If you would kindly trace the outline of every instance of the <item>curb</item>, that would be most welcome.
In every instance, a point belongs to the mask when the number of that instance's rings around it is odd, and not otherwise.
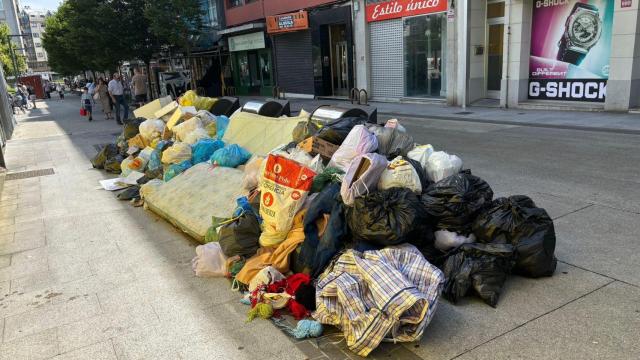
[[[436,120],[455,121],[477,123],[482,123],[504,125],[520,126],[542,128],[586,131],[618,134],[635,135],[640,135],[640,130],[630,129],[607,128],[575,125],[567,125],[545,124],[526,122],[516,122],[488,119],[468,118],[457,116],[447,116],[439,115],[427,116],[380,112],[379,115],[382,115],[410,119],[425,120],[434,119]]]

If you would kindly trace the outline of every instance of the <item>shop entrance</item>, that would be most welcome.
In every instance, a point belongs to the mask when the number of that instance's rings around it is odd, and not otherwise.
[[[273,83],[272,76],[272,68],[271,55],[269,49],[261,49],[257,50],[242,51],[234,53],[234,68],[236,87],[238,95],[263,95],[267,96],[271,95]]]
[[[332,91],[332,96],[348,96],[348,60],[347,51],[346,28],[345,24],[329,25],[329,39],[330,47]]]
[[[503,63],[504,25],[504,21],[505,1],[487,1],[487,22],[486,41],[487,45],[486,60],[486,81],[487,97],[496,99],[500,98]]]
[[[446,59],[446,30],[447,22],[445,14],[432,14],[432,15],[404,18],[404,52],[405,96],[422,98],[431,97],[442,97],[446,95],[446,73],[445,69]]]

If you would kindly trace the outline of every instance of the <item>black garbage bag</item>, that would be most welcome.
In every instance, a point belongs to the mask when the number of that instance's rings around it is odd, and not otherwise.
[[[422,189],[422,192],[424,192],[430,184],[428,178],[425,173],[424,169],[419,161],[414,160],[407,157],[403,158],[410,163],[413,166],[417,173],[419,177]]]
[[[104,164],[104,168],[107,172],[119,174],[121,173],[121,169],[120,165],[124,158],[123,156],[119,154],[107,159]]]
[[[103,169],[105,164],[108,159],[116,156],[119,152],[118,147],[114,144],[109,144],[102,148],[102,149],[91,161],[93,168]]]
[[[139,117],[141,118],[134,118],[126,119],[123,121],[124,125],[122,136],[124,137],[124,140],[128,140],[136,136],[139,132],[139,125],[147,119]]]
[[[479,214],[473,223],[472,230],[479,242],[490,243],[503,243],[512,244],[516,251],[516,263],[513,272],[521,275],[531,277],[551,276],[555,270],[557,261],[554,255],[556,240],[553,221],[545,210],[536,206],[532,199],[523,195],[518,195],[507,198],[500,198],[495,200],[491,207]]]
[[[427,213],[431,216],[437,219],[436,229],[441,230],[446,230],[458,233],[467,236],[471,231],[471,225],[480,211],[491,204],[493,192],[489,185],[482,179],[471,174],[468,169],[457,174],[455,174],[429,186],[424,194],[422,194],[422,202]]]
[[[415,147],[415,142],[412,136],[395,128],[390,128],[377,125],[371,125],[368,129],[373,133],[374,133],[378,141],[378,146],[377,153],[385,156],[390,160],[398,156],[402,156],[407,158],[407,153]]]
[[[140,187],[138,186],[131,186],[122,191],[117,194],[117,198],[120,200],[126,200],[139,199],[140,197]]]
[[[418,224],[425,222],[425,213],[417,195],[407,188],[396,187],[385,190],[374,192],[362,197],[356,198],[353,207],[348,207],[346,211],[347,222],[353,238],[358,241],[365,241],[384,246],[394,245],[407,242]]]
[[[509,244],[491,244],[469,243],[464,244],[450,252],[444,264],[443,269],[446,279],[443,291],[443,296],[454,304],[472,288],[484,302],[493,307],[496,306],[504,283],[512,267],[514,248]]]
[[[336,145],[341,145],[351,130],[357,125],[366,124],[367,122],[367,118],[353,117],[347,117],[345,118],[341,118],[330,122],[320,129],[315,135],[320,138],[329,142]]]
[[[299,252],[296,250],[291,258],[292,270],[296,273],[305,273],[309,275],[313,278],[317,278],[322,272],[330,261],[344,246],[344,242],[348,234],[348,229],[344,219],[344,205],[341,200],[340,195],[340,183],[331,183],[320,192],[310,205],[304,218],[304,227],[305,239],[299,248]],[[319,230],[316,221],[326,214],[329,215],[327,226],[321,237],[318,232]]]
[[[261,232],[260,226],[256,215],[250,212],[244,212],[239,218],[234,221],[224,225],[219,230],[219,243],[225,256],[230,257],[238,255],[244,257],[251,257],[256,253],[259,247],[259,239]]]

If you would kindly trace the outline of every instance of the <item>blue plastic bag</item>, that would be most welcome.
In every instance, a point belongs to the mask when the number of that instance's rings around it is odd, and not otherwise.
[[[156,146],[156,147],[152,153],[151,153],[149,161],[147,166],[149,170],[153,171],[162,167],[161,159],[162,153],[162,151],[166,148],[169,143],[168,141],[159,141]]]
[[[249,159],[251,155],[248,151],[236,144],[231,144],[233,145],[228,145],[221,149],[215,151],[211,157],[210,160],[212,164],[224,167],[230,167],[234,168],[241,165],[245,164]]]
[[[192,163],[197,164],[203,162],[208,161],[215,151],[224,147],[224,142],[220,140],[206,139],[202,139],[192,146]]]
[[[230,121],[228,117],[224,115],[221,115],[216,117],[216,124],[217,136],[218,140],[222,140]]]
[[[192,164],[188,159],[177,164],[172,164],[174,165],[169,166],[168,170],[164,173],[164,181],[166,182],[185,171],[191,167],[192,167]]]

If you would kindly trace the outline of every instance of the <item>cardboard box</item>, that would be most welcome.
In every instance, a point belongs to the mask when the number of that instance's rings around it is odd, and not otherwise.
[[[306,139],[298,144],[298,147],[313,156],[320,154],[322,158],[329,160],[336,151],[340,147],[325,140],[313,136]]]
[[[159,110],[154,113],[154,116],[159,119],[163,119],[163,121],[167,122],[171,116],[173,112],[177,109],[178,105],[177,101],[173,101],[163,107]]]
[[[168,104],[172,102],[171,96],[165,96],[167,97],[157,99],[133,111],[134,117],[140,117],[148,119],[152,119],[156,118],[154,113],[159,110]]]
[[[196,108],[192,106],[179,106],[172,115],[168,122],[167,121],[166,127],[170,130],[182,121],[188,119],[186,116],[188,114],[196,114],[197,112]]]

